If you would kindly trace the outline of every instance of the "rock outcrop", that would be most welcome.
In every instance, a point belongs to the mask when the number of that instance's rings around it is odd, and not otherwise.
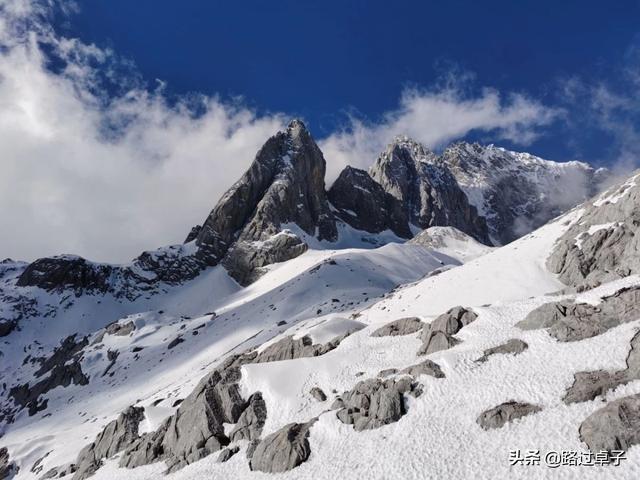
[[[103,463],[103,460],[111,457],[123,450],[138,438],[138,430],[139,424],[144,418],[144,409],[137,407],[129,407],[115,420],[106,425],[104,429],[99,433],[94,442],[88,445],[80,452],[76,461],[76,470],[72,480],[82,480],[94,474],[100,467]]]
[[[397,236],[411,239],[412,235],[406,210],[400,200],[384,190],[382,186],[372,178],[366,171],[347,166],[341,173],[328,192],[328,197],[331,203],[336,210],[336,216],[346,223],[357,229],[373,233],[379,233],[386,230],[392,230]]]
[[[311,453],[310,445],[308,439],[310,429],[315,422],[315,419],[305,423],[293,423],[286,425],[279,430],[267,436],[257,444],[251,456],[250,465],[251,470],[255,470],[270,473],[281,473],[291,470],[307,460]]]
[[[437,161],[437,156],[418,143],[406,137],[399,136],[395,139],[380,156],[370,170],[371,177],[382,186],[383,190],[397,199],[403,207],[410,223],[424,229],[433,226],[452,226],[473,237],[482,243],[491,245],[486,220],[478,214],[477,209],[471,204],[447,166]]]
[[[640,188],[637,184],[638,176],[636,175],[610,189],[591,202],[584,205],[584,210],[580,218],[561,236],[547,261],[548,270],[558,274],[561,281],[579,290],[591,288],[601,283],[634,274],[640,273],[640,192]]]
[[[626,360],[626,368],[622,370],[612,372],[604,370],[600,370],[585,372],[579,372],[574,375],[574,381],[571,387],[567,391],[563,399],[564,402],[568,404],[592,400],[621,385],[640,379],[640,333],[637,333],[631,341],[631,347]]]
[[[365,380],[356,384],[352,390],[344,392],[333,402],[332,409],[337,409],[337,418],[343,423],[353,425],[356,431],[375,429],[391,423],[397,422],[406,412],[404,394],[413,392],[419,395],[419,387],[409,375],[403,377],[386,379],[376,378]]]
[[[553,162],[525,153],[514,152],[492,145],[484,146],[474,143],[459,142],[447,147],[436,161],[449,169],[460,187],[467,195],[469,201],[486,220],[491,238],[497,244],[506,244],[543,225],[555,217],[596,194],[610,174],[604,169],[596,170],[582,162]]]
[[[523,352],[528,348],[528,344],[522,340],[516,339],[510,339],[505,343],[501,345],[484,350],[483,355],[475,361],[478,363],[483,363],[487,361],[492,356],[498,354],[508,354],[517,355]]]
[[[8,479],[12,473],[15,469],[13,464],[10,459],[10,456],[8,452],[7,448],[3,447],[0,450],[0,480]]]
[[[235,442],[241,440],[247,440],[252,441],[260,438],[267,416],[267,411],[266,404],[260,391],[250,396],[248,401],[248,405],[239,417],[236,425],[229,435],[230,441]]]
[[[203,224],[195,240],[201,254],[209,265],[215,265],[226,257],[225,264],[236,266],[230,273],[237,275],[239,280],[250,277],[250,272],[244,271],[239,276],[235,269],[244,264],[244,270],[263,265],[253,263],[251,258],[234,258],[245,257],[248,251],[250,257],[255,250],[255,242],[267,242],[291,224],[295,224],[307,235],[323,240],[337,240],[337,231],[335,221],[327,200],[324,183],[326,165],[322,153],[302,122],[294,120],[284,132],[279,132],[268,140],[260,150],[250,168],[234,186],[224,194]],[[267,255],[282,259],[287,255],[286,251],[275,251],[271,249]]]
[[[377,329],[371,333],[371,337],[394,336],[400,336],[407,335],[418,332],[423,328],[424,324],[418,317],[406,317],[391,322]]]
[[[541,410],[539,406],[523,402],[509,401],[485,411],[478,417],[477,422],[483,429],[487,430],[499,428],[503,426],[507,423],[519,418],[535,413]]]
[[[548,332],[559,341],[575,341],[599,335],[620,324],[640,319],[640,287],[624,288],[609,296],[603,297],[598,306],[586,303],[574,303],[568,300],[545,304],[529,313],[526,318],[515,325],[524,330],[543,328],[548,328]]]
[[[619,450],[627,450],[632,446],[640,443],[640,393],[611,402],[604,407],[596,411],[584,420],[580,426],[579,431],[581,440],[586,443],[589,449],[593,452]]]
[[[461,329],[472,322],[477,318],[477,314],[471,310],[459,306],[451,309],[438,317],[430,324],[426,324],[423,328],[421,335],[421,339],[423,343],[418,352],[418,355],[428,354],[447,349],[452,347],[459,343],[459,340],[452,336]]]

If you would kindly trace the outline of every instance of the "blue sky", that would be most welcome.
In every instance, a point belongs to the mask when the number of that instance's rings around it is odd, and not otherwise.
[[[367,169],[395,135],[406,134],[437,151],[459,139],[492,143],[559,161],[576,159],[625,171],[637,166],[640,155],[640,6],[638,1],[593,2],[453,1],[442,2],[308,1],[94,0],[0,0],[0,224],[13,226],[11,235],[0,235],[0,257],[28,259],[70,252],[100,261],[123,262],[145,250],[182,241],[193,225],[201,223],[218,199],[246,170],[263,142],[295,117],[304,118],[328,161],[326,183],[330,184],[347,164]]]
[[[429,88],[450,74],[472,78],[464,85],[469,96],[482,87],[491,87],[503,92],[522,92],[548,105],[565,108],[578,128],[570,129],[563,120],[553,123],[529,148],[542,156],[557,159],[581,158],[594,163],[612,162],[617,154],[611,133],[590,124],[582,99],[573,105],[563,97],[562,84],[574,78],[593,86],[604,82],[612,88],[626,88],[621,72],[633,61],[633,50],[640,45],[640,4],[636,1],[528,1],[396,1],[244,1],[228,2],[149,0],[80,1],[80,12],[57,22],[61,32],[111,49],[134,62],[144,79],[151,83],[157,78],[167,82],[169,93],[200,92],[228,97],[242,96],[247,104],[260,112],[275,111],[305,118],[316,136],[326,136],[344,124],[347,113],[372,121],[396,107],[402,91],[408,87]],[[471,132],[466,137],[492,142],[491,134]],[[494,141],[518,148],[511,141]]]

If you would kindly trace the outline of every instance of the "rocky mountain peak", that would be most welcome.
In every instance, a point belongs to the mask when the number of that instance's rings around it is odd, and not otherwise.
[[[284,261],[289,254],[298,255],[304,251],[302,238],[296,242],[294,234],[288,235],[286,244],[290,252],[261,251],[268,246],[283,246],[281,241],[268,242],[274,237],[293,224],[306,234],[321,240],[337,240],[337,228],[326,197],[324,181],[326,163],[323,155],[302,121],[294,119],[285,130],[271,137],[259,151],[246,173],[224,195],[205,221],[196,239],[200,251],[209,264],[215,265],[224,259],[233,276],[242,283],[246,283],[254,270],[274,261]],[[299,246],[292,249],[292,242]]]
[[[479,217],[475,207],[470,205],[465,194],[459,187],[456,180],[447,166],[437,162],[438,156],[419,143],[405,136],[398,136],[378,158],[369,171],[371,177],[388,193],[394,197],[402,204],[410,223],[420,228],[426,228],[438,225],[451,225],[472,236],[483,243],[490,244],[485,221]]]

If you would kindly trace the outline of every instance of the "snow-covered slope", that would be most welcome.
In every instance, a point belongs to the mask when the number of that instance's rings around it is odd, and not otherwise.
[[[460,263],[446,255],[417,245],[390,244],[377,249],[312,250],[291,261],[270,266],[269,272],[247,288],[239,289],[218,266],[198,279],[154,299],[126,304],[127,315],[121,315],[122,303],[114,307],[104,306],[111,316],[84,319],[83,311],[91,312],[91,306],[106,301],[103,295],[83,296],[49,325],[46,318],[30,319],[3,341],[2,349],[3,403],[10,405],[9,392],[11,386],[36,380],[34,373],[41,363],[33,358],[48,356],[60,339],[77,332],[76,340],[87,334],[87,343],[78,362],[89,384],[55,388],[40,397],[49,403],[44,410],[30,417],[25,409],[15,412],[13,421],[4,426],[2,444],[8,446],[12,458],[21,468],[18,478],[38,478],[29,469],[37,459],[50,452],[41,465],[46,469],[73,461],[78,452],[104,425],[131,404],[145,405],[145,429],[151,429],[175,410],[174,401],[187,395],[204,373],[228,354],[263,344],[278,335],[311,331],[318,341],[325,341],[327,336],[339,336],[350,321],[340,321],[373,303],[399,284],[414,281],[437,268]],[[102,326],[121,317],[119,325],[133,324],[133,330],[123,335],[105,332]],[[105,375],[112,357],[107,352],[117,352],[117,359]],[[329,324],[321,329],[317,324]]]

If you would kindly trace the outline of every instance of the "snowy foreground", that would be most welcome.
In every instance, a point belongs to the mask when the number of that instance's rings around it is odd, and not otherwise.
[[[250,470],[243,451],[247,442],[239,442],[240,452],[225,463],[217,463],[215,453],[170,475],[166,479],[234,478],[333,479],[348,476],[379,479],[470,478],[640,478],[640,448],[630,448],[620,466],[544,466],[544,454],[550,451],[584,451],[578,432],[580,422],[603,405],[603,399],[567,405],[561,399],[577,371],[624,368],[630,342],[640,322],[627,323],[584,341],[559,343],[544,330],[525,331],[513,326],[535,308],[561,296],[548,296],[564,287],[544,266],[555,241],[580,218],[581,210],[577,210],[499,250],[479,249],[476,242],[445,241],[440,252],[418,245],[394,244],[371,250],[312,250],[294,260],[270,267],[269,273],[247,288],[240,289],[217,270],[165,298],[167,312],[177,305],[202,302],[202,292],[215,285],[220,293],[211,295],[206,306],[217,314],[183,318],[159,310],[130,314],[136,328],[129,336],[105,336],[102,347],[86,355],[83,366],[92,383],[84,387],[72,386],[51,391],[48,410],[34,416],[20,415],[1,438],[19,468],[17,479],[38,478],[52,466],[73,462],[80,449],[127,406],[134,404],[146,408],[140,432],[151,431],[175,410],[174,400],[187,396],[201,377],[230,352],[236,352],[293,334],[300,336],[307,333],[319,344],[355,327],[365,327],[345,338],[337,348],[321,356],[242,366],[242,395],[262,391],[268,413],[263,436],[289,423],[320,416],[309,432],[310,458],[289,472],[273,475]],[[409,397],[407,412],[399,421],[374,430],[357,431],[339,421],[329,407],[335,394],[352,388],[357,382],[387,368],[401,368],[418,363],[419,335],[371,337],[373,330],[401,317],[416,316],[426,323],[457,304],[473,308],[479,318],[455,335],[462,343],[427,356],[441,367],[446,378],[419,377],[425,391],[417,398]],[[509,399],[540,405],[542,410],[493,430],[482,430],[475,421],[482,412]],[[117,457],[106,462],[93,479],[161,479],[166,466],[161,462],[132,469],[117,468]],[[495,355],[484,363],[474,362],[485,350],[515,338],[524,340],[530,348],[518,355]],[[632,276],[577,295],[578,300],[594,303],[624,286],[640,284],[640,278]],[[128,345],[144,347],[138,354],[123,353],[115,364],[115,376],[100,376],[107,363],[103,351]],[[538,466],[510,465],[510,451],[539,450],[543,460]],[[640,392],[640,382],[632,382],[606,394],[607,401]],[[20,352],[13,350],[14,359],[3,358],[3,372],[19,364]],[[330,397],[324,402],[317,401],[308,392],[318,386]],[[31,471],[33,463],[49,452],[37,474]],[[179,334],[185,340],[169,351],[166,345]],[[468,250],[482,256],[469,260]],[[35,335],[25,327],[20,335]]]

